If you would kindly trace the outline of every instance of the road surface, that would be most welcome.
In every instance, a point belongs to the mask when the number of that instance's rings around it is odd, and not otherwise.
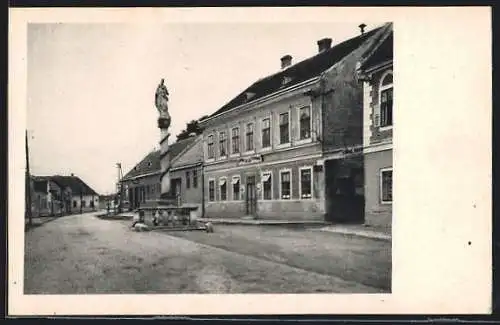
[[[28,294],[130,293],[316,293],[321,292],[344,293],[367,293],[390,292],[390,243],[376,240],[353,238],[336,234],[278,228],[268,228],[233,226],[216,226],[213,234],[198,232],[169,233],[155,232],[134,232],[129,229],[130,221],[100,220],[93,213],[63,217],[25,232],[25,259],[24,292]]]

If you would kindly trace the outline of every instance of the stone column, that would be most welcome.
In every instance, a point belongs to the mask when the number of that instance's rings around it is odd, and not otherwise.
[[[161,134],[160,147],[160,154],[161,174],[160,178],[161,178],[161,192],[160,198],[166,198],[170,193],[170,176],[169,172],[170,166],[169,138],[170,135],[167,128],[162,128],[162,118],[160,117],[158,121],[159,126]]]

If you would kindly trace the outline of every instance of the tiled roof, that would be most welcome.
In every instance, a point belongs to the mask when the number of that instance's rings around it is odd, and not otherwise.
[[[57,175],[53,176],[50,176],[50,179],[57,183],[62,187],[70,187],[73,195],[77,194],[88,195],[99,195],[95,191],[82,180],[76,176],[66,176]]]
[[[340,43],[312,57],[297,63],[279,72],[258,80],[214,113],[208,117],[212,117],[227,111],[243,104],[252,102],[265,96],[321,75],[321,73],[325,71],[334,65],[347,55],[356,49],[366,40],[382,28],[380,27]],[[247,93],[252,93],[252,97],[247,100]],[[286,77],[289,81],[283,86],[283,81]]]
[[[156,150],[149,153],[133,168],[123,177],[124,180],[138,176],[146,174],[153,173],[161,171],[160,156],[160,150]],[[174,143],[169,145],[170,158],[173,159],[187,148],[197,137],[194,136],[183,140],[180,140]]]
[[[392,30],[390,34],[383,42],[366,60],[362,65],[362,68],[366,69],[386,61],[393,60],[393,35]]]

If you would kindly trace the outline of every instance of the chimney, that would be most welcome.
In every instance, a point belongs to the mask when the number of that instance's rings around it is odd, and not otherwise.
[[[74,173],[69,174],[73,177],[74,175]]]
[[[358,26],[360,29],[362,35],[364,34],[364,30],[367,25],[363,23]]]
[[[286,55],[281,58],[281,69],[284,69],[291,65],[292,61],[292,56],[288,55]]]
[[[320,53],[331,48],[332,40],[331,38],[324,38],[318,41],[317,42],[318,48],[318,52]]]

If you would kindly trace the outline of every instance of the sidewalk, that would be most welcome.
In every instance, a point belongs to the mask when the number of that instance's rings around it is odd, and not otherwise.
[[[280,220],[258,219],[232,218],[198,218],[199,221],[204,222],[210,222],[213,224],[224,224],[229,225],[233,224],[244,225],[298,225],[311,226],[315,225],[317,226],[326,225],[327,223],[323,221],[319,220]]]
[[[392,238],[390,229],[384,229],[371,227],[367,227],[362,225],[348,225],[339,224],[335,225],[331,225],[317,229],[314,229],[318,231],[323,231],[336,233],[348,235],[352,235],[369,238],[383,240],[387,241],[391,241],[391,237]]]
[[[301,226],[310,226],[312,231],[323,231],[347,235],[351,235],[388,241],[391,241],[391,233],[389,229],[384,229],[364,226],[360,224],[355,225],[345,224],[332,224],[319,220],[280,220],[258,219],[234,218],[200,218],[199,221],[204,222],[211,222],[212,224],[229,225],[267,225],[286,226],[290,225]]]

